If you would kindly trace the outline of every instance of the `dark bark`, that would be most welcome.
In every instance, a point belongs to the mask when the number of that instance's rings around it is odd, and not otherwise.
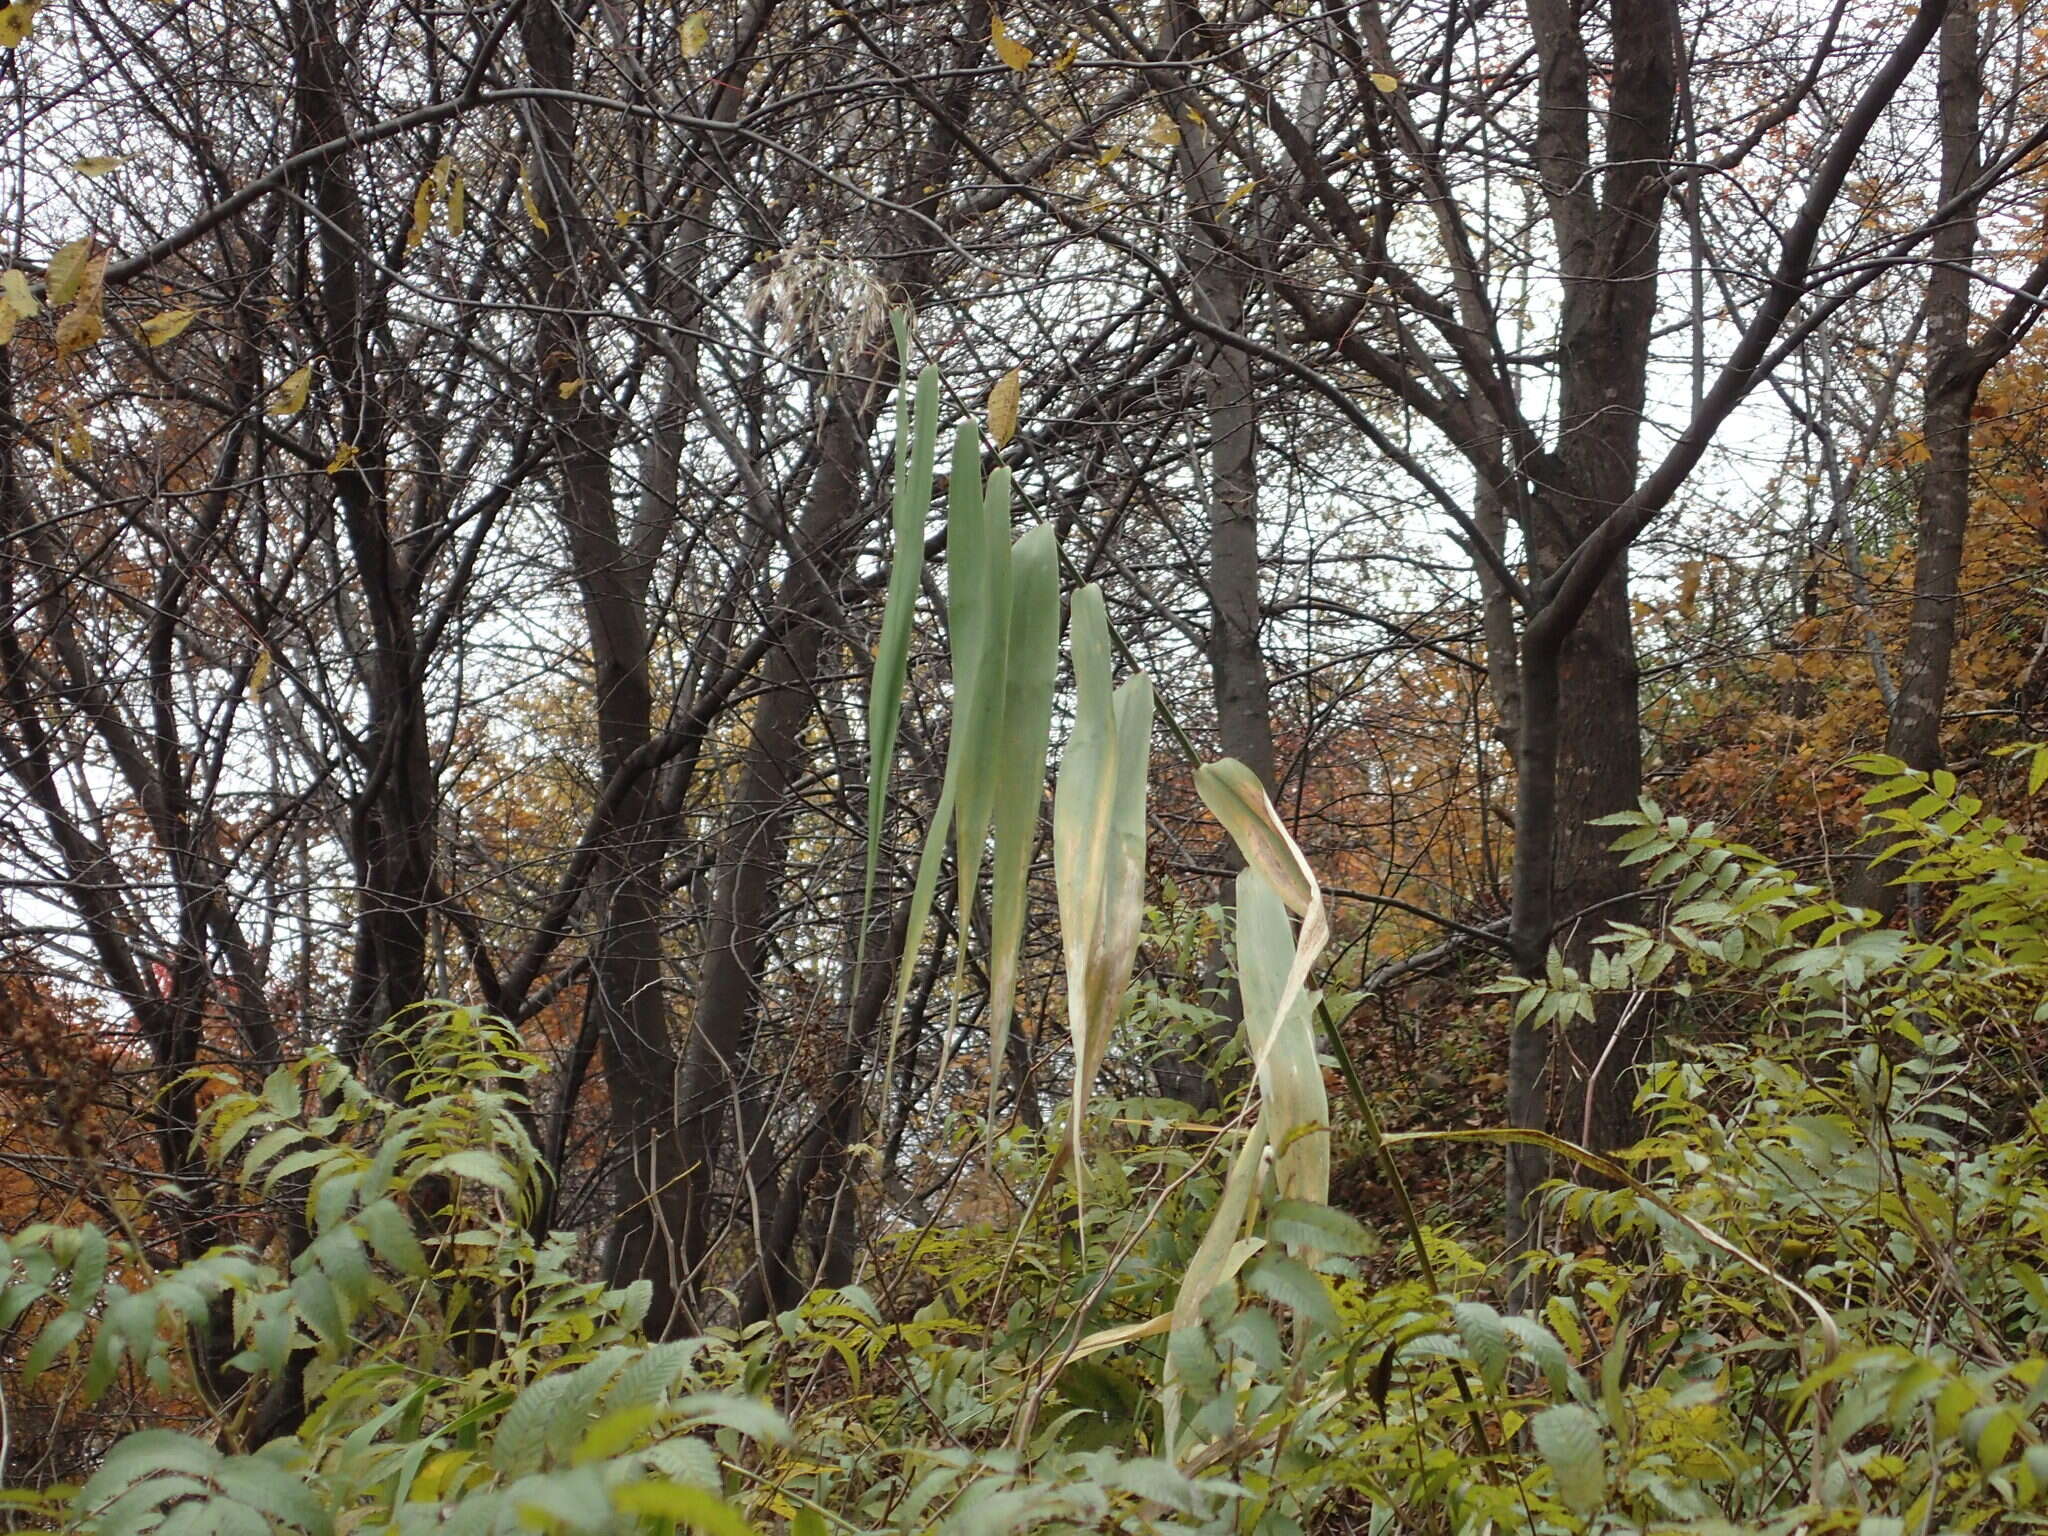
[[[775,1198],[755,1050],[766,939],[786,866],[795,787],[808,765],[801,735],[819,700],[833,604],[860,536],[872,520],[867,442],[897,372],[893,347],[878,337],[849,357],[823,391],[819,445],[810,486],[786,541],[789,560],[767,619],[775,631],[760,668],[760,688],[732,796],[724,808],[719,864],[699,965],[691,1035],[683,1064],[678,1110],[683,1170],[678,1182],[681,1260],[692,1286],[701,1286],[717,1243],[744,1213],[773,1209]],[[923,135],[904,156],[894,201],[911,212],[881,270],[892,293],[913,301],[927,290],[937,253],[929,247],[928,227],[966,145],[961,129],[975,89],[973,65],[987,50],[992,12],[985,0],[971,0],[951,51],[947,85],[939,96],[916,95],[929,116]],[[732,1138],[741,1153],[720,1210],[720,1155]],[[850,1250],[851,1234],[834,1220],[835,1268]]]
[[[825,628],[816,618],[791,624],[763,666],[762,685],[736,787],[724,814],[726,837],[701,961],[692,1032],[683,1065],[678,1142],[683,1170],[675,1188],[684,1205],[678,1231],[686,1270],[695,1276],[722,1231],[712,1206],[712,1177],[748,1064],[765,938],[785,862],[794,786],[807,767],[800,734],[813,709]],[[846,380],[833,392],[817,474],[792,536],[794,559],[777,595],[778,606],[798,615],[821,614],[845,567],[854,537],[867,521],[865,445],[890,364],[880,352],[870,354],[871,375]],[[770,1201],[773,1192],[755,1189],[750,1198]]]
[[[1250,356],[1241,349],[1205,336],[1198,351],[1200,406],[1208,437],[1203,476],[1208,543],[1204,582],[1210,616],[1206,647],[1217,742],[1223,756],[1238,759],[1253,770],[1271,794],[1278,790],[1269,675],[1261,642],[1261,578],[1257,402]],[[1214,142],[1185,90],[1165,93],[1167,107],[1181,131],[1175,158],[1191,236],[1186,257],[1190,303],[1203,320],[1228,334],[1244,331],[1255,272],[1226,221],[1230,204]],[[1164,1050],[1154,1068],[1162,1092],[1204,1111],[1226,1098],[1244,1072],[1225,1075],[1217,1063],[1241,1024],[1242,1003],[1236,987],[1222,976],[1225,960],[1219,943],[1204,960],[1201,990],[1219,1009],[1205,1046]],[[1169,56],[1186,61],[1205,52],[1215,31],[1191,0],[1175,0],[1167,7],[1164,43]],[[1238,851],[1226,842],[1220,856],[1227,869],[1240,866]]]
[[[357,452],[330,477],[353,559],[370,644],[361,664],[368,719],[362,739],[362,783],[354,805],[351,844],[357,872],[356,945],[344,1037],[350,1055],[365,1056],[377,1031],[425,995],[437,787],[429,746],[411,583],[392,523],[386,469],[388,418],[370,353],[378,318],[362,276],[374,251],[345,149],[316,158],[304,172],[318,261],[311,299],[327,369],[341,402],[339,439]],[[350,131],[348,60],[331,0],[295,0],[292,12],[297,128],[301,148],[342,141]]]
[[[1941,731],[1956,636],[1963,558],[1971,501],[1971,421],[1989,357],[1971,341],[1971,266],[1978,240],[1977,206],[1973,200],[1962,205],[1933,233],[1926,299],[1926,355],[1922,431],[1927,454],[1917,498],[1913,594],[1908,634],[1899,660],[1897,689],[1887,723],[1885,751],[1915,769],[1931,772],[1942,764]],[[1975,0],[1950,0],[1940,29],[1937,80],[1941,146],[1941,195],[1944,203],[1964,193],[1981,175],[1980,122],[1981,64]],[[1860,861],[1849,883],[1848,900],[1890,916],[1901,897],[1897,861]]]
[[[536,341],[536,395],[547,422],[557,482],[557,502],[592,657],[598,762],[607,781],[621,774],[655,735],[647,597],[652,553],[660,547],[661,510],[646,508],[638,538],[624,525],[612,471],[617,425],[586,380],[602,370],[581,317],[593,308],[581,277],[590,243],[600,237],[572,191],[577,169],[575,108],[567,99],[549,98],[531,106],[527,120],[544,228],[535,244],[533,274],[542,299]],[[625,789],[591,883],[592,935],[588,969],[615,1149],[613,1228],[606,1251],[613,1283],[644,1279],[654,1288],[645,1326],[657,1338],[688,1329],[687,1276],[680,1248],[689,1167],[675,1101],[678,1068],[664,983],[661,925],[666,898],[661,867],[673,837],[658,804],[654,777],[642,773]],[[576,36],[559,7],[537,4],[520,11],[521,36],[536,85],[561,92],[574,88]]]
[[[1612,9],[1613,72],[1601,155],[1590,145],[1590,68],[1578,13],[1562,0],[1529,0],[1540,70],[1539,159],[1563,272],[1557,447],[1532,466],[1534,487],[1524,530],[1533,582],[1547,586],[1636,489],[1656,292],[1656,268],[1676,95],[1677,19],[1669,0],[1624,0]],[[1532,641],[1521,650],[1519,701],[1496,701],[1520,717],[1516,894],[1511,936],[1518,969],[1540,978],[1553,941],[1582,969],[1601,922],[1628,917],[1629,877],[1605,847],[1612,834],[1592,821],[1635,805],[1641,789],[1640,707],[1626,556],[1612,560],[1576,622],[1553,641]],[[1648,1017],[1624,1020],[1617,1012],[1543,1042],[1517,1026],[1510,1043],[1510,1121],[1610,1149],[1634,1137],[1634,1068],[1648,1044]],[[1537,1238],[1532,1192],[1547,1172],[1540,1152],[1516,1146],[1509,1151],[1509,1248],[1517,1251]],[[1599,921],[1570,921],[1597,908]]]
[[[875,940],[864,971],[857,973],[849,953],[846,974],[861,977],[857,994],[848,1000],[848,1026],[840,1060],[809,1130],[793,1153],[769,1218],[744,1301],[743,1319],[752,1322],[793,1306],[813,1284],[846,1284],[826,1277],[845,1268],[841,1256],[852,1244],[852,1232],[840,1232],[841,1211],[855,1209],[857,1168],[848,1151],[859,1139],[864,1109],[863,1094],[880,1027],[893,994],[894,973],[907,931],[910,904],[904,900],[886,923],[874,922]],[[798,1249],[799,1233],[807,1223],[818,1229],[810,1265],[802,1264]]]

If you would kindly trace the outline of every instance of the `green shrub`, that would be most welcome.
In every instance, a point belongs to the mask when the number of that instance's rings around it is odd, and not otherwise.
[[[1006,1177],[1056,1191],[1013,1230],[967,1226],[889,1238],[887,1306],[861,1286],[825,1293],[746,1331],[651,1346],[636,1332],[645,1295],[590,1282],[573,1236],[528,1234],[539,1174],[519,1098],[531,1066],[502,1026],[455,1007],[405,1021],[411,1062],[385,1098],[325,1056],[277,1072],[254,1094],[226,1082],[206,1108],[207,1145],[251,1209],[287,1200],[299,1239],[229,1246],[158,1274],[119,1232],[45,1226],[12,1235],[0,1323],[24,1342],[19,1378],[68,1371],[86,1400],[121,1376],[207,1411],[204,1437],[153,1428],[121,1441],[84,1486],[8,1494],[17,1520],[101,1533],[422,1531],[1161,1532],[1760,1532],[2012,1530],[2047,1522],[2048,1105],[2025,1094],[2024,1054],[2048,1012],[2048,864],[1948,779],[1892,772],[1875,793],[1892,841],[1938,900],[1919,933],[1889,932],[1745,847],[1651,808],[1619,820],[1619,842],[1658,895],[1655,921],[1614,930],[1587,971],[1497,984],[1522,1016],[1583,1017],[1601,992],[1674,1014],[1706,995],[1745,1027],[1679,1035],[1643,1087],[1651,1132],[1602,1186],[1558,1184],[1549,1195],[1579,1247],[1539,1256],[1536,1314],[1502,1312],[1503,1278],[1471,1244],[1425,1226],[1395,1245],[1284,1182],[1302,1167],[1266,1150],[1318,1132],[1278,1121],[1255,1089],[1233,1117],[1198,1128],[1163,1101],[1093,1101],[1080,1128],[1011,1133],[995,1146]],[[292,1434],[249,1444],[258,1405],[281,1389],[304,1396]],[[1272,927],[1261,986],[1279,988],[1292,930]],[[196,1328],[230,1339],[224,1369],[199,1359]],[[1410,1132],[1389,1143],[1483,1134]]]

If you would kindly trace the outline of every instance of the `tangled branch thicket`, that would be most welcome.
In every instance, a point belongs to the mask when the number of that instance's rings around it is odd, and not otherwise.
[[[596,4],[16,0],[0,8],[10,246],[0,264],[0,1439],[0,1519],[107,1532],[441,1529],[1342,1531],[2015,1529],[2040,1517],[2041,1190],[2043,569],[2044,36],[2034,4],[1291,0],[1212,14],[1200,5]]]

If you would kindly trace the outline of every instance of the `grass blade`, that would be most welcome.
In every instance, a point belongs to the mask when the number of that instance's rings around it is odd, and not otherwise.
[[[1070,640],[1076,687],[1076,721],[1061,762],[1055,798],[1054,835],[1056,884],[1067,972],[1068,1012],[1075,1059],[1070,1131],[1078,1181],[1083,1118],[1129,976],[1142,923],[1146,794],[1153,708],[1150,681],[1140,673],[1112,693],[1109,633],[1101,590],[1093,584],[1074,594]]]
[[[1258,1189],[1266,1139],[1262,1120],[1248,1135],[1232,1165],[1212,1214],[1211,1222],[1188,1265],[1174,1303],[1163,1378],[1164,1446],[1167,1458],[1176,1458],[1183,1390],[1176,1365],[1177,1357],[1199,1325],[1202,1305],[1217,1288],[1228,1281],[1252,1252],[1240,1238]]]
[[[967,491],[955,499],[949,535],[948,617],[954,644],[954,696],[946,775],[957,785],[954,812],[955,862],[960,936],[941,1054],[940,1077],[944,1078],[956,1046],[959,1003],[965,990],[968,933],[996,796],[1011,601],[1010,476],[1007,469],[996,469],[983,489],[979,487],[979,437],[964,423],[956,447],[952,488]]]
[[[1042,524],[1026,532],[1010,551],[1009,633],[1003,681],[1003,718],[997,746],[996,795],[993,816],[989,1043],[990,1113],[992,1119],[1014,1010],[1020,949],[1027,915],[1030,866],[1044,794],[1053,697],[1057,678],[1060,620],[1057,544],[1053,528]]]
[[[953,722],[939,801],[921,847],[891,1015],[883,1084],[893,1083],[901,1024],[936,894],[949,829],[955,819],[962,775],[963,712],[972,701],[985,655],[987,618],[983,590],[988,580],[978,440],[971,423],[962,422],[955,434],[948,491],[948,622],[955,687]],[[963,933],[972,898],[972,885],[962,879],[960,903]],[[946,1051],[950,1055],[950,1018]]]
[[[932,492],[939,398],[938,370],[928,366],[916,382],[914,413],[908,388],[899,390],[889,578],[883,619],[874,660],[867,712],[869,760],[867,831],[861,917],[857,938],[857,966],[864,958],[867,924],[877,876],[882,826],[899,727],[915,609],[924,562],[924,533]],[[906,378],[908,371],[908,336],[899,330]]]
[[[1327,913],[1318,885],[1256,775],[1238,761],[1225,759],[1197,770],[1196,783],[1202,799],[1235,840],[1248,868],[1300,922],[1291,957],[1277,990],[1268,988],[1257,1020],[1248,995],[1246,1014],[1247,1041],[1263,1094],[1271,1083],[1314,1077],[1318,1092],[1277,1105],[1268,1100],[1265,1112],[1275,1115],[1268,1128],[1274,1147],[1290,1151],[1299,1138],[1323,1142],[1319,1191],[1312,1159],[1294,1164],[1303,1185],[1286,1191],[1290,1198],[1327,1202],[1327,1099],[1315,1061],[1314,996],[1307,988],[1308,978],[1329,937]],[[1271,962],[1265,939],[1248,954],[1240,933],[1240,983],[1269,986],[1265,969]],[[1255,908],[1253,918],[1261,935],[1270,931]],[[1248,963],[1262,968],[1256,979],[1244,975]]]
[[[995,799],[1011,608],[1010,475],[999,467],[971,503],[957,504],[949,540],[949,620],[954,637],[954,702],[947,770],[961,775],[955,836],[957,872],[965,912],[969,894],[976,890]],[[956,456],[954,486],[979,477],[978,440],[963,428],[962,443],[973,456],[971,466]]]
[[[1286,991],[1296,952],[1296,942],[1282,898],[1260,871],[1247,867],[1236,882],[1236,949],[1248,1052],[1254,1062],[1261,1103],[1261,1120],[1275,1153],[1274,1172],[1280,1198],[1326,1204],[1330,1178],[1329,1102],[1318,1057],[1315,1024],[1316,992]]]

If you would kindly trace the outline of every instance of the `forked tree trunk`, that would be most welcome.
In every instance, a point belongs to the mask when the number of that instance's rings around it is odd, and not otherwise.
[[[319,268],[314,295],[324,358],[342,405],[341,439],[357,450],[348,463],[331,472],[335,497],[350,546],[370,644],[362,665],[368,722],[364,737],[363,786],[351,810],[357,891],[356,939],[344,1041],[349,1055],[364,1056],[377,1030],[426,995],[428,931],[437,812],[437,788],[429,745],[412,587],[387,491],[388,418],[369,351],[378,316],[370,313],[361,270],[374,246],[344,149],[315,162],[307,171]],[[343,142],[350,129],[346,53],[331,0],[296,0],[292,12],[298,142],[303,145]]]
[[[573,190],[577,167],[574,107],[564,96],[535,103],[528,118],[538,201],[545,223],[534,248],[533,280],[545,298],[536,340],[536,396],[547,423],[557,486],[557,504],[592,653],[599,766],[606,782],[620,775],[653,735],[654,713],[647,597],[653,541],[628,534],[613,476],[617,426],[590,389],[561,387],[597,370],[581,318],[593,308],[580,280],[582,243],[593,236]],[[657,1338],[687,1329],[686,1271],[676,1240],[685,1218],[686,1169],[676,1101],[678,1066],[664,981],[661,922],[667,900],[660,875],[671,840],[651,775],[635,778],[618,808],[592,887],[591,1002],[602,1053],[615,1158],[615,1215],[606,1264],[613,1283],[646,1279],[654,1290],[645,1326]],[[574,89],[576,39],[562,10],[550,4],[523,9],[520,23],[528,64],[538,85],[561,93]]]
[[[1523,535],[1538,589],[1636,488],[1656,293],[1656,268],[1674,114],[1678,28],[1671,0],[1618,0],[1612,9],[1613,71],[1601,154],[1590,143],[1591,71],[1579,13],[1565,0],[1529,0],[1540,68],[1539,159],[1563,272],[1557,448],[1530,468],[1536,485]],[[1559,640],[1528,644],[1519,658],[1517,876],[1511,938],[1518,970],[1541,978],[1552,943],[1583,970],[1592,939],[1609,921],[1629,916],[1630,879],[1606,846],[1613,835],[1593,821],[1636,805],[1641,789],[1640,703],[1626,559],[1609,570],[1582,616]],[[1509,1042],[1510,1122],[1609,1150],[1634,1138],[1635,1069],[1649,1043],[1649,1019],[1614,1009],[1553,1035],[1515,1025]],[[1508,1152],[1507,1227],[1511,1254],[1540,1239],[1535,1191],[1550,1170],[1539,1150],[1515,1145]]]

